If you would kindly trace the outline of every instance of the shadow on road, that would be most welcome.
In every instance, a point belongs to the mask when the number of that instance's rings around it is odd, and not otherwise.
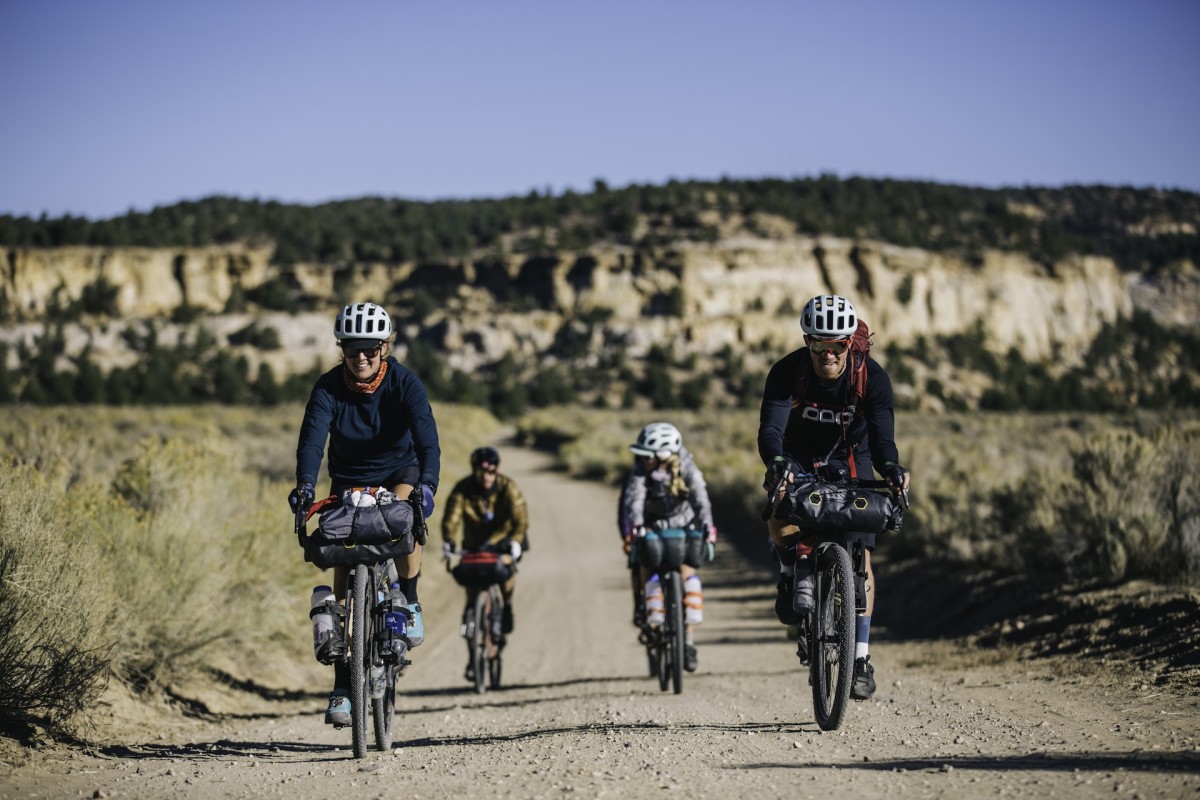
[[[225,739],[214,742],[174,744],[149,744],[134,746],[119,745],[104,748],[98,751],[107,757],[135,760],[187,759],[206,760],[228,760],[232,758],[254,759],[264,761],[306,753],[315,754],[332,754],[346,749],[351,745],[348,738],[346,745],[331,745],[308,742],[264,741],[235,741]]]
[[[739,724],[706,723],[690,724],[646,722],[624,723],[611,723],[601,722],[551,728],[544,727],[510,733],[452,737],[425,737],[399,742],[395,746],[412,747],[437,747],[450,745],[469,746],[479,745],[486,746],[504,742],[520,742],[553,737],[565,734],[579,736],[589,735],[606,736],[662,736],[664,732],[675,736],[694,731],[734,733],[744,735],[751,733],[812,733],[819,730],[816,724],[745,723]],[[631,740],[624,743],[626,747],[634,746]]]
[[[1200,772],[1200,753],[1184,751],[1171,752],[1118,752],[1045,753],[1007,756],[945,756],[930,758],[885,759],[865,762],[787,763],[774,762],[753,764],[727,765],[725,769],[852,769],[878,771],[947,772],[951,770],[969,770],[1011,772],[1061,771],[1108,772],[1119,770],[1138,772],[1176,772],[1189,773]]]

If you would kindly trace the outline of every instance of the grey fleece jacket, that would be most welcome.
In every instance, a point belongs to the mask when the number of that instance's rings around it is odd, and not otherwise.
[[[639,461],[629,474],[623,493],[623,518],[632,527],[643,526],[659,530],[670,528],[697,528],[707,532],[713,523],[711,505],[703,475],[687,448],[681,448],[680,455],[681,476],[687,487],[687,494],[679,497],[671,497],[667,491],[670,481],[670,473],[666,470],[648,470],[645,464]]]

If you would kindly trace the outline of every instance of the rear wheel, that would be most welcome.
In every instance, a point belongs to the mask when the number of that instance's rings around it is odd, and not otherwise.
[[[842,724],[848,703],[854,665],[855,631],[855,580],[850,558],[845,549],[835,544],[828,544],[818,554],[818,566],[815,578],[816,590],[810,650],[810,672],[816,721],[822,730],[835,730]]]
[[[488,638],[489,644],[487,652],[489,688],[493,690],[499,689],[501,684],[502,670],[501,652],[503,639],[498,640],[493,638],[492,633],[499,629],[499,621],[503,618],[504,608],[503,597],[498,586],[489,590],[492,605],[491,612],[495,619],[490,621]]]
[[[670,685],[671,676],[670,669],[670,646],[666,635],[665,624],[655,631],[656,638],[654,648],[654,653],[656,661],[656,672],[661,690],[666,691]]]
[[[489,615],[490,599],[486,590],[480,590],[476,595],[474,606],[475,622],[471,643],[471,656],[474,669],[474,682],[476,692],[482,694],[486,690],[488,678],[487,669],[487,652],[490,626]]]
[[[370,614],[367,599],[368,569],[363,565],[357,565],[351,576],[351,589],[349,617],[351,622],[350,665],[350,684],[353,753],[355,758],[364,758],[367,751],[367,739],[366,716],[369,699],[367,679],[370,659],[367,634]]]
[[[489,684],[489,688],[493,690],[499,689],[501,685],[502,669],[502,662],[500,654],[498,652],[494,657],[490,658],[488,664]]]
[[[382,698],[372,698],[372,711],[376,746],[379,751],[386,751],[390,749],[393,735],[393,723],[395,704],[395,683],[396,667],[392,665],[383,665],[385,688]]]
[[[669,574],[666,590],[668,648],[670,653],[670,677],[674,693],[678,694],[682,692],[683,684],[683,667],[685,644],[685,632],[682,582],[680,572],[672,570]]]

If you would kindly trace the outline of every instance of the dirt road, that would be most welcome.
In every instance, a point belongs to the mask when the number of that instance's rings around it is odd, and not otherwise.
[[[296,699],[261,703],[245,713],[179,723],[144,736],[137,744],[86,750],[52,749],[0,774],[0,797],[222,798],[551,797],[827,797],[838,791],[849,797],[1195,797],[1200,791],[1200,701],[1181,692],[1130,683],[1127,677],[1053,658],[1021,663],[1004,653],[971,652],[950,643],[878,641],[871,646],[880,686],[875,700],[853,705],[842,731],[822,734],[813,722],[806,677],[771,612],[771,577],[725,548],[717,563],[704,569],[706,621],[699,632],[700,670],[686,677],[683,695],[662,694],[649,676],[631,624],[626,574],[613,528],[614,490],[562,477],[542,454],[506,447],[504,467],[524,488],[531,506],[532,546],[520,575],[516,605],[517,630],[506,653],[507,689],[479,696],[462,679],[466,648],[457,634],[461,592],[431,559],[421,584],[428,637],[401,683],[395,751],[351,759],[349,730],[333,731],[320,721],[329,674],[314,667]],[[298,625],[303,626],[306,598],[297,599]]]

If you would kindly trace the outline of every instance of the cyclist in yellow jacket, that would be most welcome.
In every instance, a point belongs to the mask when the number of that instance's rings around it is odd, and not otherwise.
[[[504,549],[516,563],[528,548],[528,516],[524,496],[512,478],[497,472],[501,457],[495,448],[485,446],[475,449],[469,456],[473,472],[455,485],[447,501],[442,521],[443,548],[446,558],[460,549],[467,551],[490,545]],[[516,579],[515,575],[501,585],[505,603],[501,630],[506,634],[511,633],[514,625],[512,599]]]

